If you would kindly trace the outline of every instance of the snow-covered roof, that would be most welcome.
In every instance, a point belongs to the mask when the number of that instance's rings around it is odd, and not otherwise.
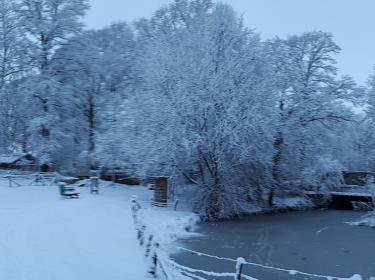
[[[0,155],[0,164],[11,164],[15,163],[26,156],[26,154],[8,154],[6,155]]]
[[[361,173],[368,174],[375,174],[375,172],[369,171],[344,171],[344,173],[351,174],[357,174]]]

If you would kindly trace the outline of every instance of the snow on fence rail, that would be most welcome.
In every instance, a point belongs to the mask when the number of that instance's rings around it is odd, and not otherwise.
[[[131,208],[133,220],[137,231],[137,238],[141,246],[145,248],[145,256],[149,264],[149,272],[152,276],[156,278],[158,270],[159,269],[166,279],[170,279],[167,269],[164,266],[161,256],[162,255],[159,249],[160,245],[154,238],[154,234],[152,232],[148,232],[147,226],[144,223],[140,217],[139,212],[142,208],[135,196],[132,196],[131,201]]]
[[[225,257],[221,257],[208,254],[180,247],[176,247],[180,250],[194,254],[198,256],[202,256],[219,260],[223,260],[235,263],[235,272],[228,272],[220,273],[191,268],[177,263],[169,258],[167,254],[160,249],[160,245],[155,238],[153,233],[148,231],[148,227],[142,220],[139,212],[142,208],[134,195],[131,201],[132,213],[137,232],[137,237],[141,246],[145,248],[145,256],[148,260],[150,264],[149,273],[156,278],[158,269],[166,279],[176,279],[176,272],[181,276],[186,276],[191,279],[202,280],[208,280],[200,275],[203,275],[209,277],[233,277],[234,280],[257,280],[257,279],[243,273],[243,269],[244,265],[248,265],[261,268],[283,272],[287,273],[292,276],[297,275],[312,277],[320,279],[333,280],[360,280],[364,279],[360,275],[356,274],[349,278],[343,278],[331,276],[308,273],[296,270],[287,269],[260,264],[246,261],[244,258],[240,258],[234,259]],[[370,280],[375,280],[375,277],[371,277]],[[171,277],[172,274],[175,277]]]
[[[237,258],[235,267],[236,271],[233,273],[218,273],[195,269],[181,265],[170,259],[167,254],[160,249],[160,245],[155,238],[153,233],[149,231],[147,226],[143,221],[139,213],[142,208],[136,197],[134,195],[131,200],[131,207],[133,219],[137,232],[137,238],[140,244],[145,250],[145,256],[149,264],[149,272],[155,279],[158,275],[158,270],[163,275],[165,279],[176,279],[176,272],[180,276],[187,276],[192,279],[205,280],[207,279],[194,274],[195,273],[199,273],[207,276],[224,277],[233,277],[234,280],[258,280],[242,273],[242,268],[245,260],[242,258]]]
[[[323,275],[315,274],[308,273],[296,270],[293,270],[276,267],[250,262],[248,262],[243,259],[243,265],[249,265],[257,267],[265,268],[266,269],[289,273],[291,275],[299,275],[318,278],[321,278],[329,280],[362,280],[362,277],[360,275],[356,274],[351,277],[347,278],[342,278],[340,277]],[[238,259],[234,259],[225,257],[221,257],[208,254],[188,249],[182,247],[178,247],[179,250],[185,251],[194,254],[198,256],[203,256],[219,260],[223,260],[237,263]],[[371,276],[370,280],[375,280],[375,278]]]
[[[25,185],[29,186],[30,185],[42,185],[44,186],[49,184],[54,181],[57,177],[58,176],[54,173],[27,173],[23,172],[17,173],[9,172],[5,174],[2,174],[0,179],[4,179],[8,181],[9,188],[10,187],[21,187]]]

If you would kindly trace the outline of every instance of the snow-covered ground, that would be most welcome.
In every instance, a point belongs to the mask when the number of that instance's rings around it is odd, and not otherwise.
[[[58,280],[62,279],[77,280],[89,279],[94,280],[147,279],[147,266],[144,256],[144,252],[138,243],[130,209],[130,199],[132,195],[137,195],[145,207],[146,216],[151,225],[150,229],[156,232],[156,236],[163,236],[163,242],[168,245],[183,232],[185,227],[193,221],[190,214],[178,213],[165,209],[161,210],[147,205],[147,198],[153,194],[144,187],[128,187],[108,184],[102,185],[99,195],[90,195],[88,189],[84,187],[77,189],[80,194],[80,199],[64,200],[60,198],[57,186],[51,183],[46,186],[30,186],[30,178],[16,179],[23,186],[10,188],[6,179],[0,178],[0,279],[13,280],[38,280],[43,279]]]

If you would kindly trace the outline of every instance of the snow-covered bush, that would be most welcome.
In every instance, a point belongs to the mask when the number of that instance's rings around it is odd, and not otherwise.
[[[306,188],[309,188],[320,192],[327,193],[342,185],[343,183],[343,174],[344,168],[337,160],[333,160],[329,158],[325,157],[318,157],[311,165],[303,171],[303,183]]]
[[[375,228],[375,211],[373,211],[368,213],[362,217],[357,221],[356,222],[352,222],[350,223],[351,225],[360,226],[366,226],[370,227]]]
[[[375,204],[375,180],[374,176],[371,176],[371,175],[367,178],[366,183],[366,187],[368,191],[371,194],[372,200]],[[375,205],[374,207],[374,212],[375,210]]]
[[[366,186],[367,189],[370,194],[371,194],[372,198],[372,211],[362,217],[359,221],[354,223],[355,225],[359,225],[373,227],[375,228],[375,181],[373,176],[369,176],[367,179]]]

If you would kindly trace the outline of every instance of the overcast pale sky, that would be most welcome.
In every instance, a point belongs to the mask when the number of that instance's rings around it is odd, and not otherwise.
[[[223,2],[231,4],[239,14],[243,14],[246,26],[250,27],[261,33],[264,38],[271,38],[277,36],[284,38],[291,34],[299,34],[305,31],[321,30],[333,33],[337,43],[342,49],[341,54],[337,57],[340,74],[350,74],[358,83],[363,84],[372,72],[375,64],[375,0],[224,0]],[[90,0],[92,7],[86,18],[86,25],[90,28],[99,28],[124,19],[129,22],[141,17],[149,17],[158,8],[172,1],[169,0]]]

